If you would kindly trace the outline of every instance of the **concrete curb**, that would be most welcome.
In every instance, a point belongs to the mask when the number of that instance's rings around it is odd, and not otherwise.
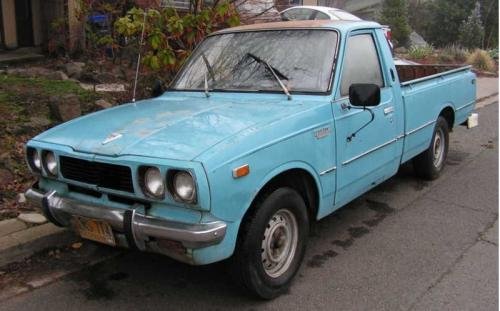
[[[12,228],[20,228],[19,224],[15,224],[14,220],[8,220],[0,222],[0,227],[7,228],[14,230],[5,235],[0,237],[0,267],[10,263],[20,261],[38,252],[48,248],[65,246],[79,239],[79,237],[73,232],[67,229],[57,227],[50,223],[26,228],[19,230],[15,230]]]
[[[493,97],[498,96],[499,93],[497,92],[490,94],[477,99],[476,102],[478,103],[489,99]]]

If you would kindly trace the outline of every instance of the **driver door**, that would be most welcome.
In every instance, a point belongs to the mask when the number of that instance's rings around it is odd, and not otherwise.
[[[397,154],[396,142],[397,130],[394,118],[394,99],[392,86],[384,75],[381,64],[378,49],[373,31],[364,31],[351,34],[347,39],[341,71],[339,88],[332,106],[336,126],[337,180],[336,204],[343,205],[393,175],[399,166],[399,158]],[[355,83],[369,83],[378,85],[381,90],[381,102],[376,106],[368,107],[374,114],[373,121],[369,111],[359,107],[350,106],[348,95],[350,85]]]

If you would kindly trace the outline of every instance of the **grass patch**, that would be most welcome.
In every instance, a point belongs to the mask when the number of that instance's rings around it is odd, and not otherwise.
[[[83,114],[92,111],[94,101],[103,97],[103,95],[82,89],[77,83],[72,81],[50,80],[43,78],[34,78],[2,74],[0,74],[0,83],[0,128],[0,168],[7,169],[14,175],[14,179],[0,190],[0,219],[15,216],[20,207],[25,209],[27,205],[19,206],[15,199],[16,194],[25,191],[34,180],[24,161],[24,145],[28,140],[57,123],[51,118],[49,105],[51,96],[61,96],[71,94],[75,94],[80,98]],[[47,125],[41,125],[33,121],[33,117],[48,119]]]
[[[475,51],[471,53],[467,59],[467,63],[471,65],[476,69],[481,71],[492,72],[495,70],[495,64],[489,53],[483,50],[477,49]]]
[[[425,46],[412,46],[408,51],[408,55],[410,59],[418,60],[426,58],[430,56],[434,53],[434,49],[431,45],[427,45]]]
[[[82,89],[77,83],[73,81],[51,80],[40,78],[32,78],[9,75],[0,75],[0,85],[6,86],[5,88],[0,86],[0,92],[4,91],[8,94],[15,95],[19,95],[18,92],[24,89],[32,93],[36,93],[40,96],[47,97],[54,96],[58,96],[70,94],[74,94],[78,95],[82,103],[88,102],[100,98],[96,93]],[[0,93],[0,100],[2,98]]]
[[[467,59],[468,53],[468,51],[464,48],[458,45],[449,45],[441,50],[438,57],[439,61],[445,63],[465,63]]]

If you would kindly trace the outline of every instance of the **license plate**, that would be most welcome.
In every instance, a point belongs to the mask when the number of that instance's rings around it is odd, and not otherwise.
[[[116,244],[112,230],[110,225],[104,221],[77,216],[73,218],[76,229],[79,233],[81,237],[87,239],[113,246],[117,245]]]

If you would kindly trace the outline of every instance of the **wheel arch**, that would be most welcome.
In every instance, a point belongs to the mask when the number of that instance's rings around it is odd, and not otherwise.
[[[439,116],[442,116],[447,121],[449,130],[451,131],[454,125],[455,119],[455,111],[452,106],[448,105],[445,106],[445,107],[441,109]]]
[[[321,192],[321,185],[317,173],[310,167],[304,163],[297,163],[293,164],[290,163],[274,170],[266,176],[256,192],[244,214],[241,223],[244,223],[247,218],[255,211],[257,205],[263,198],[274,190],[280,187],[289,187],[297,191],[302,197],[308,209],[308,213],[311,220],[316,219],[320,204]]]

